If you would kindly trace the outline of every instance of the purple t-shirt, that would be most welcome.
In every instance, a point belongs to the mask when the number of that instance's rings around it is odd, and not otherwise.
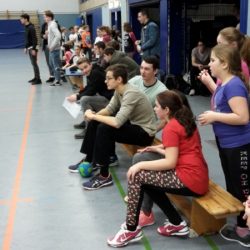
[[[224,123],[218,122],[214,122],[213,124],[214,134],[218,137],[219,143],[222,148],[232,148],[241,146],[250,143],[250,122],[246,125],[229,125]],[[248,92],[244,84],[239,77],[235,76],[228,83],[224,85],[218,85],[215,92],[214,97],[214,101],[213,110],[217,112],[226,113],[233,113],[228,103],[228,101],[233,97],[238,96],[245,97],[248,101]]]

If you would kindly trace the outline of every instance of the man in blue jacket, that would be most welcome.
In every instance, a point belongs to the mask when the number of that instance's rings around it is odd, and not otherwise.
[[[160,37],[159,28],[157,24],[149,19],[149,16],[147,11],[145,10],[141,10],[138,14],[138,20],[143,26],[141,30],[141,39],[142,40],[134,42],[136,43],[138,52],[142,55],[142,58],[153,55],[156,56],[160,57]]]

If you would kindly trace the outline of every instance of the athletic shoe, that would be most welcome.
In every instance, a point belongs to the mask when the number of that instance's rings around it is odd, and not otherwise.
[[[83,188],[87,190],[94,190],[107,186],[112,185],[113,183],[111,175],[110,175],[107,177],[106,178],[101,176],[100,174],[97,174],[88,181],[82,184]]]
[[[80,122],[82,123],[76,124],[75,123],[74,128],[77,129],[85,129],[86,125],[85,121]]]
[[[236,242],[245,247],[250,247],[250,233],[243,237],[240,237],[236,232],[236,227],[231,226],[226,224],[221,229],[219,233],[224,239],[229,241]]]
[[[189,93],[189,96],[194,96],[195,94],[195,90],[193,89],[191,89]]]
[[[77,139],[84,139],[86,133],[86,129],[83,129],[85,130],[81,130],[83,131],[79,133],[74,135],[74,138]]]
[[[110,168],[111,167],[118,166],[118,164],[119,164],[117,155],[116,154],[112,156],[110,156],[109,163]]]
[[[153,225],[155,222],[154,215],[152,211],[151,212],[149,216],[147,216],[141,209],[139,217],[139,223],[138,223],[141,228],[147,226]]]
[[[78,173],[80,171],[78,169],[80,164],[84,162],[84,159],[81,160],[81,161],[76,164],[72,165],[71,164],[68,168],[70,172],[74,173]]]
[[[35,78],[32,79],[27,82],[31,83],[35,81],[37,79]]]
[[[35,85],[42,84],[42,83],[41,79],[36,79],[30,84]]]
[[[107,244],[112,247],[121,247],[125,246],[130,243],[138,241],[142,239],[143,235],[140,227],[138,226],[135,231],[131,231],[127,230],[126,223],[122,224],[120,229],[117,234],[113,237],[107,239]]]
[[[162,235],[165,236],[169,237],[170,236],[187,236],[189,233],[189,229],[186,222],[184,221],[182,221],[179,225],[175,225],[171,223],[167,220],[166,221],[163,226],[159,227],[158,226],[157,232]]]
[[[54,82],[55,78],[53,77],[48,77],[50,78],[46,80],[46,83],[50,83]]]
[[[56,81],[52,83],[48,86],[61,86],[63,84],[59,81]]]

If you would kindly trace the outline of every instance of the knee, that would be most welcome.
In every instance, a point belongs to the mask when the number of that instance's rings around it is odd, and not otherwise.
[[[142,161],[143,160],[142,157],[142,153],[137,153],[133,156],[132,163],[133,165],[137,163]]]
[[[108,125],[101,123],[98,125],[98,129],[97,132],[99,136],[104,136],[109,135],[109,138],[111,138],[111,134],[112,135],[115,128],[112,127]]]
[[[83,108],[87,106],[89,104],[91,96],[83,96],[82,98],[81,96],[80,103]]]

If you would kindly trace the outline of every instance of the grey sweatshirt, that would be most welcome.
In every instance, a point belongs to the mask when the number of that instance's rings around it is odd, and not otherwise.
[[[130,121],[131,124],[137,125],[144,129],[150,136],[154,136],[156,133],[156,121],[154,113],[152,106],[149,101],[145,94],[129,84],[127,84],[124,92],[121,96],[116,90],[111,100],[107,107],[106,107],[109,112],[114,115],[119,125],[120,128],[125,122]]]
[[[59,50],[61,46],[61,34],[58,28],[58,27],[57,23],[53,20],[48,23],[48,47],[50,50],[51,51],[55,50]]]

